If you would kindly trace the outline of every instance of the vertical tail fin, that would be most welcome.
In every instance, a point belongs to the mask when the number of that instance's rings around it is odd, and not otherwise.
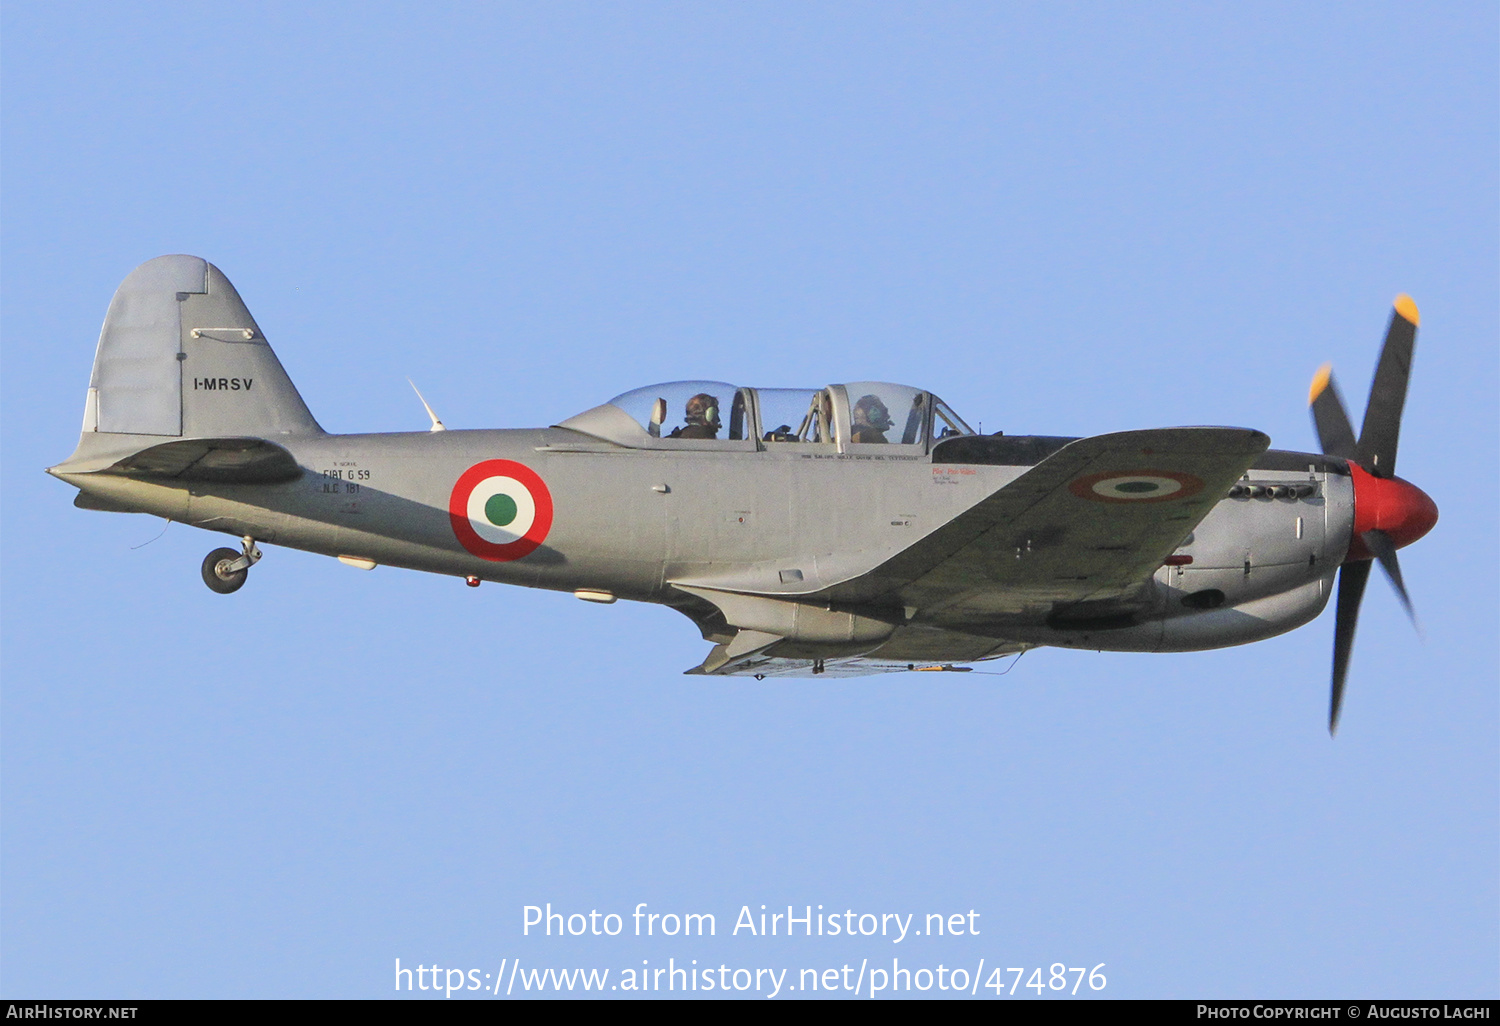
[[[322,432],[233,286],[218,268],[197,256],[161,256],[136,267],[115,292],[101,332],[85,409],[83,433],[191,437],[251,436],[261,438]]]

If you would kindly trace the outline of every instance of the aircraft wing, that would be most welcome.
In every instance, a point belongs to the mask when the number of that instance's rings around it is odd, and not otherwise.
[[[1102,612],[1111,603],[1128,602],[1271,442],[1267,435],[1249,429],[1194,427],[1112,433],[1074,441],[935,531],[867,573],[818,593],[824,601],[896,606],[920,610],[969,605],[978,617],[1046,613],[1083,603],[1096,604]]]

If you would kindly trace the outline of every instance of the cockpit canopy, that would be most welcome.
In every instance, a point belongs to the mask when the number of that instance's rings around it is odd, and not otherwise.
[[[648,386],[621,394],[608,402],[562,422],[559,426],[630,448],[758,450],[796,444],[826,446],[841,452],[871,450],[876,446],[898,446],[906,453],[925,452],[933,441],[975,432],[944,403],[931,393],[905,385],[877,382],[860,382],[816,388],[750,388],[714,381],[679,381]]]

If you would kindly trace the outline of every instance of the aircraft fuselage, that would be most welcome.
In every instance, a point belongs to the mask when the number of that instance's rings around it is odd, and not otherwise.
[[[783,584],[789,600],[896,553],[1021,475],[1028,467],[937,463],[928,455],[780,451],[692,452],[623,450],[564,428],[319,436],[283,440],[302,471],[294,480],[274,484],[176,483],[112,475],[61,474],[102,507],[148,513],[195,526],[320,554],[486,581],[674,605],[674,580],[744,581],[761,575],[770,591]],[[1242,484],[1262,494],[1222,499],[1153,578],[1153,616],[1131,625],[1047,626],[1045,597],[976,590],[928,608],[901,609],[901,625],[1006,641],[1127,651],[1185,651],[1247,643],[1292,629],[1320,613],[1349,544],[1354,495],[1348,474],[1330,473],[1325,456],[1275,452],[1277,469],[1250,469]],[[488,460],[512,461],[533,469],[550,493],[552,522],[543,542],[522,558],[498,560],[475,556],[455,536],[451,506],[455,483],[469,468]],[[1309,495],[1276,498],[1272,489],[1313,485]]]

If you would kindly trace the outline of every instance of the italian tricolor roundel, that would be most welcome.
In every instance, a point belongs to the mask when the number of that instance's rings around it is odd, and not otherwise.
[[[1153,502],[1187,498],[1199,492],[1205,486],[1200,479],[1190,474],[1153,469],[1113,471],[1088,475],[1074,480],[1069,486],[1070,491],[1078,497],[1095,501],[1120,503],[1139,502]]]
[[[528,555],[541,545],[552,525],[553,505],[549,490],[539,475],[523,464],[509,460],[495,459],[476,464],[462,474],[451,491],[449,513],[454,534],[466,550],[483,559],[499,562],[515,560]]]

